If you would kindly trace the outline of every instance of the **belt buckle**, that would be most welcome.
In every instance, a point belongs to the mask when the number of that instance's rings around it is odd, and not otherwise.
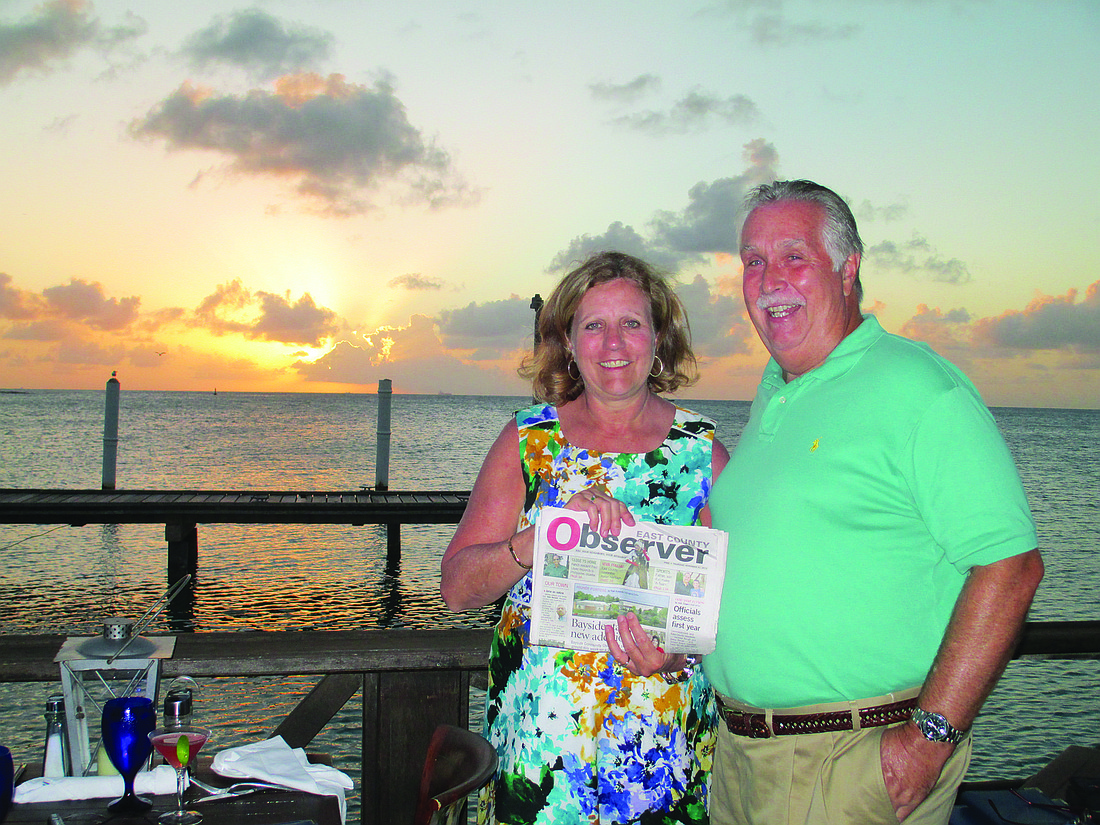
[[[748,738],[757,739],[770,738],[776,735],[768,726],[764,715],[739,711],[720,705],[721,716],[731,734]]]
[[[760,739],[772,738],[775,734],[768,725],[765,715],[761,714],[747,714],[750,729],[749,738]]]

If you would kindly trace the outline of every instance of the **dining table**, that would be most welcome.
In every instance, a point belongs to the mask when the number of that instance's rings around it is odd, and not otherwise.
[[[265,788],[234,796],[223,796],[203,802],[211,794],[192,783],[183,796],[185,808],[199,812],[203,817],[202,825],[320,825],[342,825],[339,804],[336,796],[323,796],[286,788]],[[30,823],[38,825],[158,825],[157,819],[161,814],[176,809],[176,797],[173,793],[165,795],[141,795],[153,802],[152,809],[137,815],[114,814],[108,810],[109,798],[98,798],[13,804],[3,825]],[[211,770],[209,758],[200,757],[197,778],[205,784],[224,789],[238,780],[220,776]],[[37,771],[30,767],[26,776],[37,775]],[[62,821],[50,820],[53,815]]]

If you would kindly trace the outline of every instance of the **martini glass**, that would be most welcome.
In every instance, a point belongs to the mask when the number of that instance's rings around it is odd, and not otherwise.
[[[194,825],[202,821],[202,815],[196,811],[185,810],[183,806],[183,797],[187,768],[196,758],[199,751],[211,734],[210,729],[186,725],[174,725],[170,727],[158,728],[148,734],[152,745],[176,771],[177,779],[177,809],[163,814],[157,819],[164,825]]]
[[[155,726],[155,710],[151,699],[143,697],[116,697],[108,700],[104,706],[102,718],[102,744],[110,760],[124,779],[124,795],[107,806],[114,813],[141,813],[152,807],[151,801],[137,796],[134,790],[134,782],[136,775],[151,753],[152,749],[148,736]]]

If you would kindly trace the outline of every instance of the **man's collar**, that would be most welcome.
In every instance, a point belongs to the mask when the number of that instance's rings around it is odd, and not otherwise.
[[[855,366],[869,347],[886,333],[874,315],[864,315],[862,324],[842,339],[821,364],[790,382],[828,380],[839,377]],[[788,383],[783,380],[783,370],[772,357],[764,370],[763,380],[774,386],[782,386]]]

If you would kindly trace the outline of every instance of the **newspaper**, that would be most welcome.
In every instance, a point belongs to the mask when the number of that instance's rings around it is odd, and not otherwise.
[[[603,538],[588,525],[588,514],[560,508],[543,508],[537,517],[533,568],[530,643],[578,650],[607,651],[604,628],[622,614],[633,611],[657,644],[667,652],[701,654],[714,651],[719,606],[725,571],[727,533],[709,528],[639,522],[631,527],[624,524],[618,536]]]

